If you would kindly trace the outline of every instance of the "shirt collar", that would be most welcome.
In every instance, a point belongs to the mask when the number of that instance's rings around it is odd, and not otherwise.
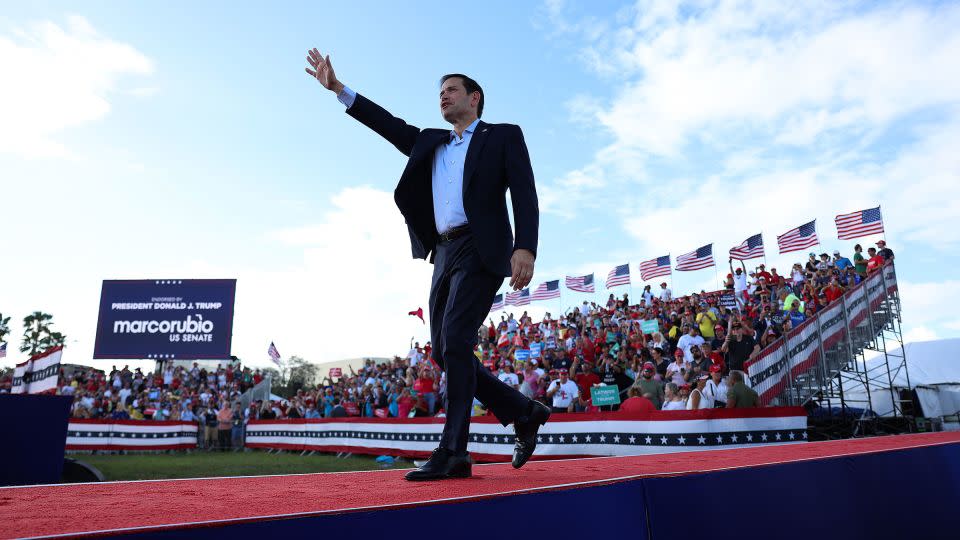
[[[480,121],[480,119],[478,118],[468,126],[464,131],[464,137],[469,133],[471,137]],[[455,130],[450,130],[450,139],[454,141],[458,140],[458,136]]]

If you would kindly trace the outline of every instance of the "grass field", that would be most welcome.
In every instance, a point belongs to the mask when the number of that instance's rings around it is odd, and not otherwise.
[[[296,453],[269,454],[264,451],[209,453],[200,451],[188,453],[108,455],[70,454],[71,457],[94,466],[102,472],[106,480],[132,480],[282,474],[351,471],[379,469],[379,465],[371,456],[354,456],[346,458],[338,458],[332,455],[301,456]],[[404,468],[413,467],[408,461],[397,461],[393,467]]]

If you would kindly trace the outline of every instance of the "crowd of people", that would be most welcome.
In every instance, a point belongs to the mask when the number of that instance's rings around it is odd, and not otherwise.
[[[207,369],[194,362],[192,367],[165,365],[153,373],[145,373],[139,368],[131,370],[126,365],[121,369],[113,367],[109,373],[91,368],[75,370],[69,377],[62,377],[58,394],[74,396],[70,415],[75,418],[92,418],[122,420],[178,420],[198,423],[198,443],[201,448],[212,449],[239,448],[242,443],[243,429],[247,416],[240,408],[238,398],[243,392],[261,382],[264,376],[260,370],[247,368],[234,363]]]
[[[760,400],[743,372],[745,363],[790,330],[830,304],[894,256],[882,240],[864,256],[861,245],[856,245],[852,260],[834,250],[833,255],[810,253],[807,263],[794,265],[786,276],[762,263],[750,272],[742,261],[735,267],[732,259],[724,290],[676,297],[664,282],[656,293],[647,285],[635,304],[611,294],[605,305],[587,302],[556,319],[549,314],[536,322],[526,312],[517,319],[511,313],[478,329],[477,359],[505,383],[561,412],[586,412],[611,410],[644,411],[758,406]],[[361,368],[338,380],[324,379],[317,387],[301,390],[287,404],[264,404],[268,417],[314,418],[352,416],[385,417],[441,416],[446,388],[444,373],[433,362],[430,342],[422,346],[416,342],[406,356],[379,363],[368,359]],[[616,386],[622,403],[594,406],[590,390],[596,386]],[[475,414],[485,414],[482,403],[475,401]],[[643,332],[655,320],[657,331]],[[733,305],[722,300],[733,297]]]
[[[549,313],[536,322],[525,311],[519,318],[506,314],[478,329],[477,359],[503,381],[533,399],[540,400],[556,412],[643,411],[759,406],[758,397],[744,373],[745,363],[808,318],[816,314],[895,256],[882,240],[864,254],[861,246],[856,244],[852,260],[839,253],[809,253],[808,260],[783,273],[762,264],[749,271],[743,262],[730,260],[724,290],[676,297],[664,281],[655,292],[648,284],[633,304],[625,293],[620,299],[611,293],[605,305],[585,301],[556,319]],[[224,448],[236,443],[248,419],[366,417],[417,417],[443,415],[445,375],[432,360],[432,346],[413,343],[407,355],[379,363],[373,360],[335,380],[327,377],[315,385],[307,385],[285,401],[258,400],[242,411],[236,398],[264,376],[259,371],[228,364],[212,370],[167,366],[152,374],[130,369],[80,372],[62,383],[59,393],[74,396],[73,417],[197,421],[202,428],[202,447]],[[591,388],[614,385],[622,402],[618,404],[593,405]],[[475,415],[486,414],[481,402],[475,401]]]

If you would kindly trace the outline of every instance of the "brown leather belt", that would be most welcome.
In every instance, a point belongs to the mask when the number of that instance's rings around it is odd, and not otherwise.
[[[449,242],[470,232],[470,228],[468,224],[465,224],[460,226],[452,228],[444,232],[439,234],[439,242]]]

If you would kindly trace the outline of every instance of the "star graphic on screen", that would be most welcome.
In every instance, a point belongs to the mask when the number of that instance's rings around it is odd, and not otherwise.
[[[587,443],[590,443],[592,438],[591,435],[586,435],[585,439]]]
[[[782,438],[780,433],[776,433],[775,436],[775,438],[778,442]]]
[[[651,444],[652,440],[652,438],[651,436],[647,436],[646,438],[645,436],[645,443],[647,444]]]
[[[483,438],[482,438],[484,443],[486,443],[488,439],[489,438],[485,435],[484,434]]]
[[[764,442],[766,442],[768,438],[767,434],[766,433],[762,433],[761,436],[761,440]]]
[[[746,438],[748,442],[752,442],[753,437],[752,434],[747,434]]]
[[[668,439],[666,438],[668,437],[664,436],[659,440],[661,440],[661,444],[667,444]]]
[[[560,443],[563,443],[564,441],[564,437],[565,436],[561,435],[557,437]]]
[[[634,444],[636,439],[636,437],[631,435],[628,440],[630,444]]]
[[[733,443],[737,443],[738,441],[738,436],[735,434],[731,436],[731,440]]]
[[[702,435],[700,435],[697,439],[699,444],[705,444],[706,438]]]
[[[807,439],[807,432],[804,431],[802,434],[802,438],[805,439]]]
[[[684,445],[686,441],[686,438],[682,435],[678,437],[678,440],[679,444]]]
[[[604,443],[606,439],[605,435],[600,435],[600,437],[599,438],[601,443]]]
[[[722,435],[718,435],[716,439],[718,444],[722,444],[723,443],[723,439]]]
[[[576,435],[572,435],[571,438],[571,439],[573,443],[577,443],[578,441],[578,439]]]
[[[615,443],[619,443],[620,439],[619,435],[615,435],[613,439]]]

